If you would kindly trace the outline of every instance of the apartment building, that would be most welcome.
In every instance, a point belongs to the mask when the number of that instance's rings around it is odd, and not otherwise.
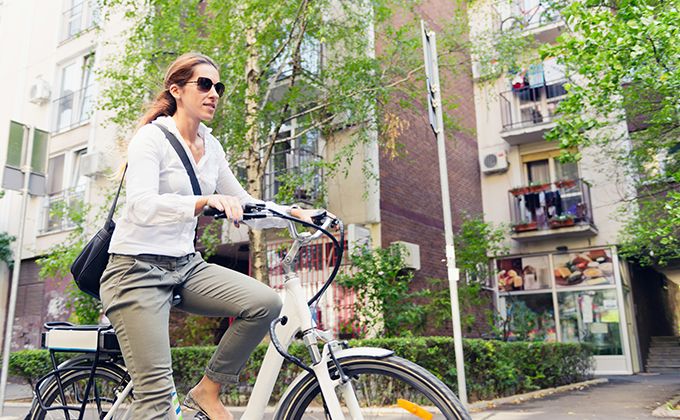
[[[99,31],[92,29],[99,24],[96,3],[85,0],[38,1],[6,0],[0,3],[0,49],[5,57],[18,57],[0,68],[4,80],[12,80],[7,92],[7,100],[0,107],[0,162],[4,162],[10,121],[35,127],[48,133],[48,154],[45,196],[31,196],[27,213],[12,349],[38,347],[43,322],[69,318],[64,290],[70,278],[40,280],[35,260],[52,246],[66,241],[72,226],[67,218],[50,216],[50,208],[82,201],[94,207],[100,206],[117,182],[108,175],[122,164],[124,150],[119,141],[129,133],[119,133],[115,126],[106,125],[108,115],[95,106],[99,86],[93,75],[108,55],[116,53],[125,22],[113,20]],[[380,152],[377,142],[367,144],[359,152],[346,176],[329,177],[315,169],[307,169],[306,162],[328,158],[349,139],[350,131],[336,133],[332,142],[326,140],[316,131],[297,139],[295,121],[288,126],[275,146],[263,184],[266,199],[272,198],[279,189],[279,176],[295,171],[314,170],[307,185],[296,191],[296,199],[302,202],[313,202],[321,184],[327,187],[327,207],[346,222],[349,241],[369,241],[374,246],[386,246],[395,241],[405,242],[411,251],[409,264],[416,272],[415,287],[422,287],[430,277],[446,278],[443,229],[435,140],[424,114],[403,114],[411,123],[401,137],[407,151],[406,157],[393,160]],[[481,212],[479,173],[476,139],[472,136],[455,134],[455,147],[448,147],[452,204],[457,217],[464,211],[472,214]],[[221,231],[222,242],[210,261],[246,272],[249,266],[247,229],[225,224]],[[308,291],[316,290],[328,272],[325,262],[333,258],[326,244],[319,244],[300,256],[299,267]],[[318,315],[325,327],[336,327],[352,298],[335,289],[330,291]],[[0,202],[1,228],[16,236],[21,196],[9,190]],[[277,264],[283,240],[273,235],[269,239],[268,259],[272,286],[277,287],[282,280]],[[443,88],[463,97],[472,97],[472,79],[466,73]],[[470,102],[451,112],[466,128],[474,129],[474,109]],[[302,61],[310,72],[320,64],[321,47],[310,45]],[[431,2],[431,14],[443,22],[453,14],[448,1]],[[368,182],[362,168],[367,161],[376,173]],[[99,225],[92,219],[87,225],[93,232]],[[9,283],[3,279],[3,291]]]
[[[537,57],[534,63],[498,78],[490,78],[481,71],[481,62],[474,65],[477,134],[484,214],[487,221],[511,226],[511,233],[507,239],[511,255],[493,261],[497,271],[495,289],[498,311],[506,320],[524,318],[526,324],[510,323],[508,333],[511,338],[545,341],[590,343],[595,353],[595,372],[599,374],[629,374],[642,370],[632,284],[631,268],[617,253],[617,233],[623,225],[617,211],[622,199],[634,184],[602,149],[588,148],[580,150],[583,157],[579,162],[563,163],[558,158],[560,153],[558,145],[544,140],[544,134],[554,126],[557,106],[566,94],[564,85],[570,78],[554,57],[541,62]],[[492,1],[478,2],[469,13],[473,37],[485,31],[508,31],[512,28],[520,28],[513,36],[532,37],[539,43],[551,43],[566,28],[558,13],[549,11],[540,0]],[[627,134],[625,124],[614,124],[607,129]]]

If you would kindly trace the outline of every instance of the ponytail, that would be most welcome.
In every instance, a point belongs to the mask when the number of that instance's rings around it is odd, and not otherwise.
[[[170,90],[165,89],[157,95],[153,102],[149,105],[147,110],[140,119],[138,126],[138,128],[147,124],[153,121],[160,116],[173,116],[177,109],[177,104],[175,99],[169,91]]]

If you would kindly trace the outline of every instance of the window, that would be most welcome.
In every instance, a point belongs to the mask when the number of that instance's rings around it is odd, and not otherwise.
[[[578,163],[574,162],[560,162],[558,159],[562,151],[556,150],[548,152],[528,154],[521,157],[524,163],[526,184],[548,183],[555,182],[559,180],[570,179],[579,179]]]
[[[49,232],[59,231],[75,226],[69,215],[69,212],[81,208],[84,197],[87,179],[82,173],[82,159],[88,149],[82,148],[51,157],[48,162],[47,175],[47,193],[44,206],[42,232]]]
[[[595,290],[558,293],[558,301],[562,342],[574,342],[589,343],[595,355],[623,355],[621,337],[618,300],[614,288],[604,290]]]
[[[319,130],[308,130],[303,127],[298,127],[298,121],[294,120],[283,126],[278,135],[268,165],[268,169],[265,175],[264,195],[267,200],[274,199],[276,195],[281,193],[284,185],[294,184],[292,191],[285,191],[286,195],[282,199],[304,202],[311,204],[318,198],[322,180],[321,169],[314,164],[321,159],[318,154],[320,138]]]
[[[62,67],[59,75],[60,81],[59,98],[55,100],[56,116],[54,131],[58,132],[68,129],[85,122],[89,119],[93,109],[93,99],[92,95],[93,87],[93,79],[92,74],[94,62],[94,53],[90,53],[66,64]]]
[[[82,32],[95,26],[98,22],[98,13],[97,2],[94,0],[68,0],[64,2],[64,9],[62,23],[62,34],[61,38],[62,42],[73,38]]]

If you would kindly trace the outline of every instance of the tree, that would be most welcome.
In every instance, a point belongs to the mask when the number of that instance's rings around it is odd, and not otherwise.
[[[279,141],[297,141],[310,147],[321,136],[329,143],[339,131],[352,132],[351,141],[327,161],[308,162],[313,167],[320,168],[327,174],[338,172],[352,159],[360,144],[379,140],[382,144],[393,145],[401,130],[400,118],[386,106],[392,94],[418,76],[422,58],[418,51],[420,41],[417,22],[409,21],[398,29],[389,24],[394,9],[411,10],[415,3],[401,0],[365,0],[361,1],[305,0],[294,2],[275,2],[268,0],[231,0],[188,2],[180,0],[104,0],[104,18],[110,17],[110,10],[124,10],[131,28],[123,53],[115,57],[101,74],[108,84],[103,93],[103,107],[114,112],[113,122],[122,127],[131,127],[139,116],[142,102],[161,85],[163,68],[179,54],[189,51],[202,51],[221,64],[220,73],[228,91],[211,124],[214,133],[222,142],[233,164],[240,162],[245,166],[245,188],[255,199],[263,198],[263,179]],[[262,232],[250,230],[252,273],[257,279],[267,282],[264,238]],[[378,56],[374,55],[373,27],[379,27],[387,40]],[[305,183],[304,169],[299,176],[283,176],[287,182]],[[378,175],[367,165],[366,170],[369,179]],[[285,128],[293,122],[297,128],[294,134]],[[416,13],[410,13],[407,19],[415,19]]]
[[[542,47],[541,57],[557,57],[575,77],[567,87],[568,95],[559,105],[557,125],[545,138],[559,142],[565,159],[579,159],[581,154],[569,152],[588,146],[603,147],[636,182],[635,192],[624,199],[635,206],[623,206],[628,219],[620,236],[622,254],[636,259],[643,264],[664,264],[670,260],[680,258],[680,126],[680,14],[680,1],[638,0],[575,0],[566,2],[561,0],[552,3],[552,7],[559,11],[567,25],[567,32],[559,37],[556,44]],[[628,139],[628,133],[606,129],[619,122],[625,122],[633,131]]]

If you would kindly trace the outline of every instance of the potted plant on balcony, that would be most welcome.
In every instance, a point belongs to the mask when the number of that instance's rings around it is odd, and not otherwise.
[[[510,193],[514,196],[518,196],[523,195],[529,192],[528,187],[524,186],[518,186],[520,187],[515,187],[510,190]]]
[[[551,184],[547,183],[539,183],[531,182],[527,188],[529,193],[537,193],[548,190]]]
[[[536,221],[529,221],[531,222],[526,222],[515,224],[513,226],[513,230],[516,232],[523,232],[528,231],[537,230],[538,226]]]
[[[557,229],[559,228],[573,226],[575,222],[574,216],[570,214],[565,214],[567,215],[562,215],[551,218],[548,222],[550,229]]]
[[[558,188],[572,188],[577,185],[576,184],[576,180],[574,179],[560,179],[562,180],[557,180],[554,185]]]

